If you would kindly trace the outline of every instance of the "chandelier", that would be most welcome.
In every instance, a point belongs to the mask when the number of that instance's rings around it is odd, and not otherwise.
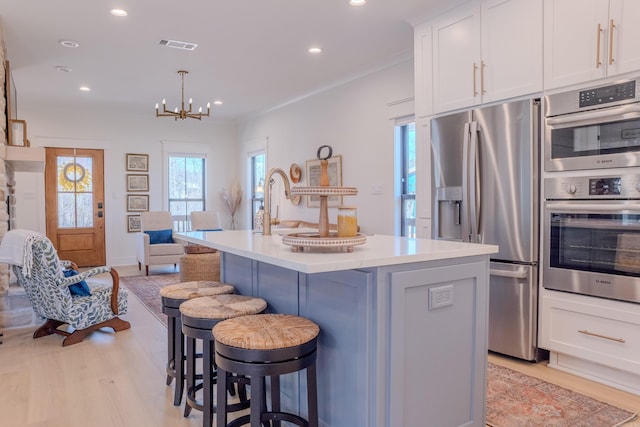
[[[188,71],[182,70],[177,71],[181,76],[182,81],[181,106],[179,111],[177,106],[173,111],[166,109],[166,99],[162,99],[162,112],[160,112],[158,103],[155,104],[156,117],[174,117],[175,120],[184,120],[187,118],[191,118],[200,120],[204,117],[210,117],[210,103],[207,103],[207,109],[206,113],[202,113],[202,107],[200,107],[198,113],[192,112],[192,98],[189,98],[188,105],[188,110],[185,110],[184,89],[184,78]]]

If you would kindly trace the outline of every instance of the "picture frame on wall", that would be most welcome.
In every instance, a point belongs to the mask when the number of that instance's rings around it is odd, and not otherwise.
[[[342,186],[342,155],[338,155],[328,158],[327,170],[329,181],[329,186]],[[315,159],[306,161],[306,173],[308,185],[312,187],[319,186],[320,182],[321,165],[320,160]],[[328,196],[328,207],[338,207],[342,205],[342,196],[338,195]],[[320,195],[307,195],[307,207],[320,207]]]
[[[127,194],[127,212],[143,212],[149,210],[149,195],[145,195]]]
[[[130,233],[136,232],[140,232],[141,230],[141,224],[140,215],[127,215],[127,231]]]
[[[8,120],[9,126],[8,133],[9,137],[8,141],[10,146],[18,146],[29,147],[30,144],[27,138],[27,124],[25,120],[10,119]]]
[[[129,192],[149,192],[149,176],[145,174],[126,174],[126,190]]]
[[[149,168],[148,164],[148,160],[149,156],[146,154],[138,154],[126,153],[126,170],[129,171],[148,172]]]

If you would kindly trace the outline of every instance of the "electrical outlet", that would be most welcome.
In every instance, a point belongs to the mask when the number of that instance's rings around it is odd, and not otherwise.
[[[453,305],[453,285],[447,285],[429,289],[429,310],[440,308]]]

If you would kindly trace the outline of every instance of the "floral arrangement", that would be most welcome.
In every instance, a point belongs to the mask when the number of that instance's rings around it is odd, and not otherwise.
[[[222,197],[225,203],[225,205],[231,217],[231,229],[235,229],[235,214],[242,201],[243,193],[242,189],[237,181],[232,184],[231,190],[223,189],[222,193]]]

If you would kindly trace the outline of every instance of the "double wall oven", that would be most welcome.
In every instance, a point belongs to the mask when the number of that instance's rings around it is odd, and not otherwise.
[[[597,87],[550,95],[546,99],[544,162],[545,167],[543,225],[543,284],[545,288],[625,301],[640,303],[640,79],[630,79]]]

